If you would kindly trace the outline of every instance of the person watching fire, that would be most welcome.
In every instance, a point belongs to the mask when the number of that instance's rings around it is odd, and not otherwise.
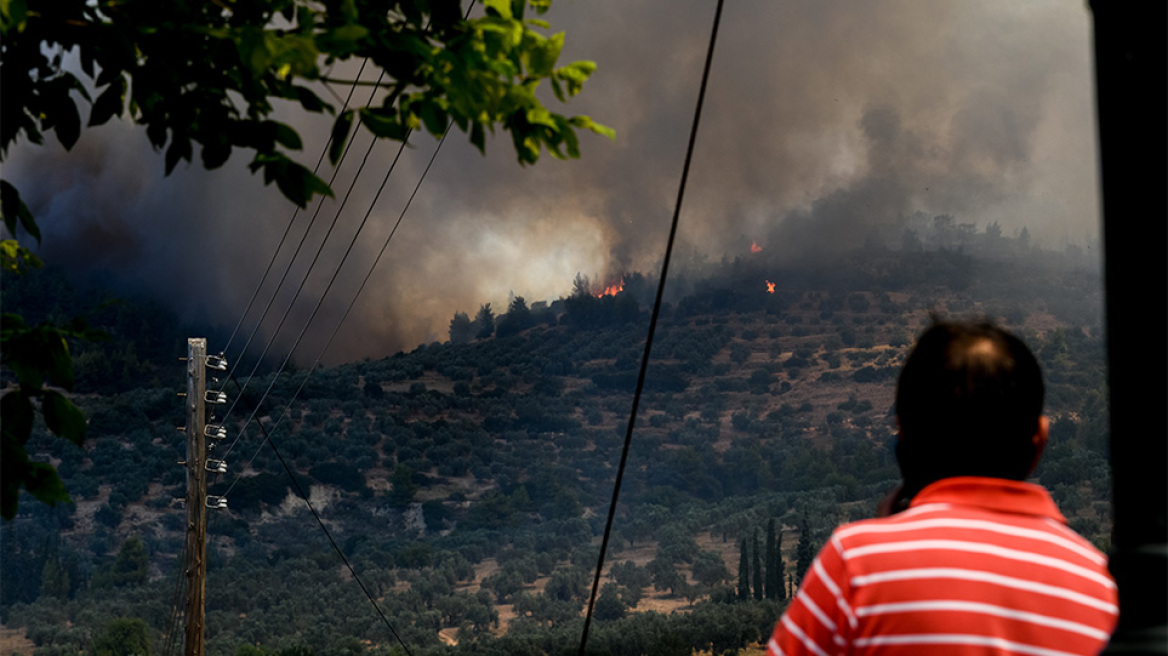
[[[771,655],[817,654],[1021,654],[1045,656],[1098,653],[1106,644],[1118,618],[1117,590],[1102,553],[1070,529],[1045,488],[1024,481],[1036,468],[1048,438],[1049,422],[1043,414],[1044,384],[1036,359],[1019,338],[989,323],[936,322],[919,338],[900,374],[895,399],[899,431],[896,452],[904,482],[882,504],[881,517],[837,527],[806,573],[798,591],[767,644]]]

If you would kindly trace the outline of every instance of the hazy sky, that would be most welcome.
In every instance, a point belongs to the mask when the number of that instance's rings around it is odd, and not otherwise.
[[[725,9],[680,227],[683,245],[713,259],[740,256],[754,240],[772,253],[791,258],[862,242],[869,233],[894,234],[912,213],[947,214],[982,227],[996,220],[1008,235],[1025,226],[1042,245],[1091,244],[1099,238],[1098,195],[1089,15],[1084,2],[791,2],[732,0]],[[581,161],[542,160],[534,167],[520,168],[505,134],[490,141],[484,158],[457,132],[448,141],[327,360],[383,355],[445,337],[453,311],[474,312],[483,301],[503,310],[511,292],[533,301],[565,296],[576,273],[603,278],[627,269],[651,272],[658,267],[676,193],[715,4],[712,0],[557,0],[547,18],[568,36],[562,60],[595,59],[599,70],[565,112],[588,114],[617,130],[618,142],[584,135]],[[3,176],[17,184],[43,225],[45,258],[80,271],[107,270],[174,304],[183,314],[234,327],[294,211],[285,200],[245,170],[245,156],[210,174],[192,166],[163,179],[161,156],[152,152],[142,132],[124,124],[88,131],[68,155],[56,146],[10,151]],[[434,140],[422,136],[406,151],[317,319],[327,335],[374,258],[434,147]],[[319,297],[379,185],[398,145],[377,145],[274,349],[289,347]],[[312,166],[330,123],[290,111],[284,118],[301,129],[307,146],[301,161]],[[290,278],[297,283],[337,208],[326,202]],[[360,137],[338,175],[338,197],[343,196],[368,141]],[[322,344],[314,327],[298,359],[311,361]],[[288,300],[280,297],[262,331],[270,335]],[[290,242],[298,242],[312,211],[297,215]],[[291,250],[287,246],[276,265],[281,272]]]

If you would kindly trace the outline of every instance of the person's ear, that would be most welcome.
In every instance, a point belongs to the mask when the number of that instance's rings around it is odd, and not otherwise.
[[[1043,453],[1049,437],[1049,419],[1045,416],[1040,416],[1036,432],[1031,438],[1034,449],[1033,460],[1029,468],[1028,475],[1033,473],[1037,467]]]

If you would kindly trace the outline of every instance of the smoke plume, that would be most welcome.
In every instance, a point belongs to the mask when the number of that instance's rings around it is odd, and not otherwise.
[[[738,257],[755,241],[772,256],[789,260],[838,251],[872,238],[894,239],[914,213],[954,215],[961,223],[999,223],[1008,235],[1025,226],[1037,241],[1053,246],[1097,240],[1098,214],[1089,17],[1081,2],[783,2],[742,0],[726,6],[681,221],[682,249],[701,258]],[[582,160],[518,166],[506,135],[497,135],[483,157],[456,131],[448,140],[325,361],[377,356],[444,338],[454,311],[474,312],[484,301],[501,311],[512,294],[534,301],[567,295],[577,271],[603,281],[626,270],[657,271],[673,207],[713,14],[713,2],[681,1],[559,0],[546,18],[568,35],[563,60],[594,59],[599,70],[566,112],[588,114],[617,130],[618,142],[584,135]],[[187,167],[164,179],[160,155],[152,151],[141,131],[123,124],[88,131],[70,154],[53,145],[10,151],[3,175],[19,186],[46,232],[41,255],[84,276],[102,270],[209,322],[234,327],[292,217],[293,207],[246,170],[242,153],[217,172]],[[368,210],[398,145],[376,145],[271,351],[285,353],[322,295],[365,212],[369,218],[295,357],[311,363],[373,262],[436,144],[423,135],[406,148],[377,204]],[[362,135],[337,175],[337,199],[325,202],[259,334],[270,338],[343,199],[368,143]],[[314,213],[297,212],[283,249],[243,328],[250,331]],[[284,117],[306,137],[302,162],[313,163],[328,131],[329,119],[289,111]]]

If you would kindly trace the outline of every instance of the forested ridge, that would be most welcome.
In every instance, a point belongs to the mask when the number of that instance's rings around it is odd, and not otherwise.
[[[891,405],[895,378],[906,350],[933,312],[948,316],[989,316],[1020,333],[1038,355],[1047,378],[1052,441],[1036,479],[1050,488],[1074,528],[1106,550],[1110,528],[1107,413],[1098,274],[1079,250],[1049,251],[993,235],[1024,257],[992,257],[977,248],[914,247],[907,235],[901,251],[871,247],[810,266],[785,268],[747,257],[723,262],[670,282],[674,300],[662,310],[589,646],[598,653],[729,653],[764,638],[826,533],[840,522],[867,516],[897,478]],[[233,438],[269,383],[273,391],[256,412],[357,571],[413,653],[557,653],[575,650],[642,353],[651,281],[627,273],[623,292],[599,297],[583,277],[567,297],[546,305],[514,298],[506,308],[470,308],[452,318],[449,339],[389,357],[253,379],[228,424]],[[189,329],[164,311],[132,301],[105,306],[51,270],[4,282],[3,303],[32,317],[84,312],[112,337],[106,342],[78,346],[78,401],[89,418],[87,446],[81,450],[38,429],[30,450],[55,464],[76,502],[51,508],[25,499],[16,520],[0,525],[0,612],[5,627],[24,627],[38,655],[73,654],[135,631],[164,653],[183,539],[184,511],[171,500],[184,495],[182,416],[182,369],[174,363]],[[228,495],[229,511],[211,511],[206,645],[210,654],[353,654],[395,651],[395,642],[295,494],[283,465],[252,424],[228,457],[229,474],[216,479],[209,492]]]

